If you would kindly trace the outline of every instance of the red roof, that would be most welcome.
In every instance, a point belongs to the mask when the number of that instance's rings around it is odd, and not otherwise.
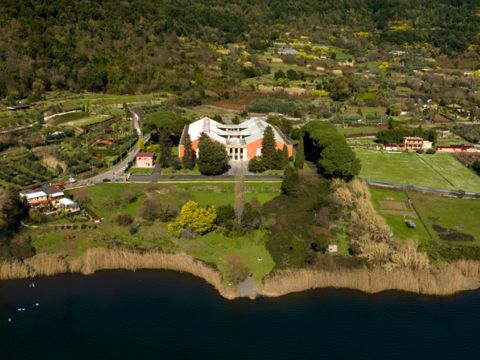
[[[152,157],[152,158],[154,157],[154,153],[148,152],[141,152],[137,153],[136,157]]]

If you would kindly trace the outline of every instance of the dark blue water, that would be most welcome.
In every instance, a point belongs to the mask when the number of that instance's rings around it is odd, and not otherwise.
[[[480,359],[480,292],[470,292],[447,298],[426,297],[394,292],[377,295],[368,295],[353,291],[333,290],[318,290],[272,299],[226,301],[208,285],[192,276],[170,272],[144,271],[135,273],[127,272],[103,272],[90,277],[67,275],[37,280],[35,289],[28,287],[28,281],[0,282],[0,359],[38,360],[77,359],[355,359]],[[26,307],[26,312],[17,313],[17,307]]]

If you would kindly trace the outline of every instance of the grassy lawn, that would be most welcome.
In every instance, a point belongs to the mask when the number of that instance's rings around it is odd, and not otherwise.
[[[227,260],[230,255],[240,256],[242,261],[256,280],[260,280],[274,268],[275,264],[265,245],[265,232],[258,230],[241,237],[228,237],[218,230],[192,239],[179,239],[171,236],[167,230],[167,224],[159,221],[146,221],[138,215],[146,199],[157,198],[163,203],[179,207],[191,199],[198,201],[202,206],[211,205],[217,206],[234,203],[234,183],[211,182],[207,183],[196,182],[194,183],[157,184],[102,184],[69,191],[74,198],[87,200],[87,208],[104,218],[100,224],[84,221],[75,222],[71,219],[58,220],[37,228],[24,229],[25,235],[32,236],[32,243],[37,252],[56,253],[77,257],[92,247],[104,247],[122,244],[132,249],[174,252],[185,252],[206,262],[216,264],[228,282]],[[271,199],[279,194],[280,182],[247,182],[247,200],[257,199],[262,203]],[[132,233],[130,225],[122,226],[117,223],[116,216],[121,213],[133,215],[138,230]]]
[[[360,158],[362,165],[360,176],[365,179],[389,182],[400,184],[408,184],[443,189],[460,190],[480,192],[480,178],[456,160],[450,154],[420,155],[413,153],[390,153],[383,151],[359,149],[355,149],[356,154]]]
[[[221,206],[219,205],[233,204],[234,200],[234,190],[235,184],[232,182],[211,182],[207,183],[199,181],[197,182],[178,182],[166,184],[100,184],[73,190],[69,192],[75,198],[79,196],[90,199],[88,207],[99,216],[107,218],[120,212],[128,213],[135,217],[141,206],[148,197],[158,197],[165,203],[180,206],[190,199],[195,200],[203,206],[208,205]],[[279,194],[280,190],[280,182],[275,182],[247,182],[247,191],[246,196],[248,202],[256,198],[263,203],[270,200]],[[126,199],[133,194],[136,195],[136,201],[129,203]]]
[[[194,239],[182,239],[178,242],[183,242],[182,248],[186,249],[189,254],[204,261],[217,264],[217,265],[227,281],[229,281],[226,268],[226,256],[233,254],[237,254],[241,256],[245,264],[255,279],[259,281],[273,269],[275,264],[271,256],[265,246],[264,233],[258,229],[257,231],[242,237],[231,238],[217,232],[213,232],[202,237]]]
[[[134,168],[136,167],[128,169],[128,172],[133,175],[151,175],[153,172],[153,168]]]

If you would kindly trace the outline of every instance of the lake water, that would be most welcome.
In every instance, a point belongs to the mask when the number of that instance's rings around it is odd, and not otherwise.
[[[0,282],[0,360],[111,359],[388,359],[480,359],[480,291],[474,291],[446,298],[426,297],[394,292],[377,295],[368,295],[353,291],[325,289],[289,295],[274,299],[242,300],[228,301],[220,297],[215,290],[201,280],[186,274],[163,271],[146,271],[136,272],[117,271],[99,273],[93,276],[65,275],[49,278],[37,279],[35,288],[29,288],[27,280]],[[17,312],[19,307],[27,311]]]

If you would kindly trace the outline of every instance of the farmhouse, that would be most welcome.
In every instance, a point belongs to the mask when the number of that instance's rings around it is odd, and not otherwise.
[[[33,191],[27,191],[20,193],[20,197],[26,202],[28,206],[34,206],[46,203],[48,203],[48,196],[44,191],[40,191],[37,190]]]
[[[154,166],[154,157],[155,157],[154,153],[148,152],[139,152],[136,156],[135,167],[142,168],[153,168]]]
[[[423,150],[432,148],[432,142],[425,140],[420,137],[405,137],[402,139],[402,143],[398,144],[389,144],[385,145],[385,150],[390,151],[410,151]]]
[[[428,149],[432,148],[432,142],[422,139],[424,138],[418,137],[404,137],[402,141],[402,145],[405,150],[413,150]]]
[[[281,150],[286,144],[289,156],[293,154],[293,146],[280,130],[274,126],[269,125],[266,121],[266,117],[254,117],[247,120],[240,124],[222,124],[207,117],[205,117],[185,127],[182,136],[179,148],[179,156],[182,158],[184,154],[184,143],[183,139],[187,131],[192,142],[192,149],[199,155],[198,147],[200,138],[203,132],[214,141],[221,143],[225,148],[231,160],[235,160],[246,161],[252,159],[253,157],[261,155],[261,151],[264,131],[268,126],[272,127],[276,143],[276,148]]]

